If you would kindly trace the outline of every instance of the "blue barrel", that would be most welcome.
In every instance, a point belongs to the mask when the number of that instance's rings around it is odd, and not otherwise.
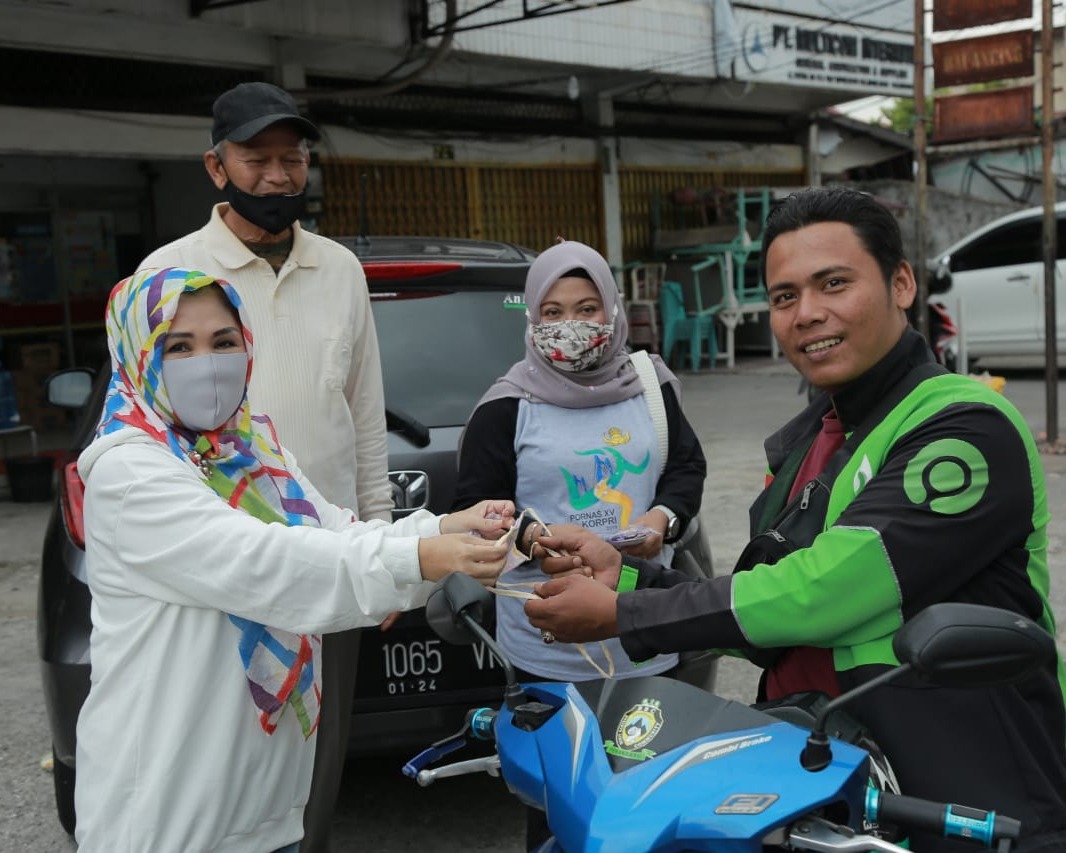
[[[18,411],[13,377],[10,372],[0,366],[0,430],[20,426],[20,417]]]

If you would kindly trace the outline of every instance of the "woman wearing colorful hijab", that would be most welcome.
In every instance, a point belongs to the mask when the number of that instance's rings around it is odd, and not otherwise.
[[[96,439],[78,459],[85,490],[87,575],[92,596],[91,687],[77,727],[76,837],[81,851],[226,851],[254,853],[296,849],[310,783],[320,696],[319,633],[378,624],[391,612],[422,605],[430,582],[459,569],[490,585],[503,564],[502,548],[479,537],[497,538],[511,523],[511,501],[487,501],[462,513],[438,517],[422,511],[393,524],[358,521],[352,512],[324,501],[278,442],[268,416],[250,412],[244,392],[252,367],[252,333],[240,314],[240,300],[229,284],[196,271],[145,270],[115,286],[108,305],[107,330],[113,373]]]
[[[469,507],[489,493],[513,497],[518,511],[531,508],[547,522],[579,524],[607,537],[627,528],[650,528],[654,533],[630,551],[668,564],[673,552],[670,544],[699,511],[706,468],[700,444],[679,406],[680,383],[657,356],[651,357],[665,408],[669,452],[663,460],[642,382],[626,351],[627,323],[613,276],[604,258],[589,246],[567,240],[547,249],[534,260],[526,278],[525,299],[528,321],[524,357],[487,391],[471,416],[462,442],[455,507]],[[581,649],[563,644],[548,645],[524,615],[520,598],[497,596],[497,637],[518,667],[539,678],[583,681],[597,676],[599,668],[622,678],[639,672],[615,641],[602,648]],[[546,579],[533,559],[501,575],[499,588],[527,588]],[[677,656],[664,656],[640,665],[639,674],[658,674],[675,666]],[[526,525],[519,546],[526,553],[538,525]]]

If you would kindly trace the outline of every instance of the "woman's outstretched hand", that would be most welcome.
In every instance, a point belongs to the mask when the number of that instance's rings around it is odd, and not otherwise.
[[[512,500],[484,500],[467,509],[444,516],[440,523],[441,534],[462,533],[476,533],[486,539],[497,539],[512,528],[516,508]]]
[[[646,527],[656,532],[650,535],[641,543],[622,547],[621,550],[628,554],[647,559],[653,559],[661,552],[668,523],[667,517],[659,509],[653,509],[643,515],[631,521],[631,527]]]
[[[422,576],[425,580],[436,581],[453,572],[463,572],[471,576],[487,587],[493,586],[504,565],[508,548],[496,542],[465,533],[446,533],[439,536],[419,539],[418,548],[419,563]]]

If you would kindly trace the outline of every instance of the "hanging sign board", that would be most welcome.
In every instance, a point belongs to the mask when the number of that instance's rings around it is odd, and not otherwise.
[[[955,30],[1032,17],[1032,0],[937,0],[933,5],[933,27],[935,31]]]
[[[1020,30],[994,35],[932,44],[935,88],[941,87],[977,83],[1009,78],[1033,76],[1034,70],[1034,42],[1032,30]]]
[[[824,89],[854,92],[858,95],[912,96],[914,67],[913,35],[892,30],[857,26],[850,21],[829,21],[784,13],[756,11],[738,6],[735,11],[737,41],[734,68],[736,79],[760,84],[789,85],[813,90]]]
[[[1015,135],[1028,135],[1035,132],[1033,109],[1033,86],[1019,87],[937,98],[934,102],[934,123],[933,142],[938,143],[993,138]]]

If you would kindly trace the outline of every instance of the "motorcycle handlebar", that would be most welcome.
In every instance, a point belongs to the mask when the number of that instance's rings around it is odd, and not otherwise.
[[[991,847],[1003,839],[1017,840],[1020,833],[1020,822],[1012,818],[998,815],[993,811],[988,811],[952,804],[935,802],[871,789],[867,792],[866,817],[872,822],[892,823],[933,832],[946,838],[953,837],[975,841]]]
[[[495,709],[484,707],[467,712],[467,726],[472,735],[479,740],[495,740],[495,722],[499,712]]]

